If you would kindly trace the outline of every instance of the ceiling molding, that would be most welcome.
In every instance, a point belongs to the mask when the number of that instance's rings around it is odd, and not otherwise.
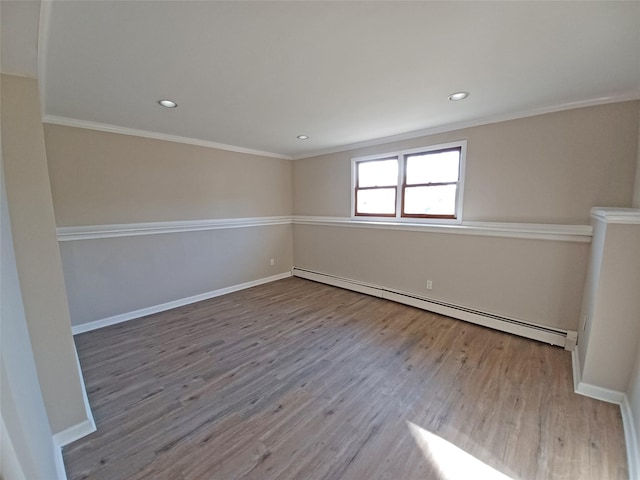
[[[342,152],[406,140],[458,130],[535,116],[586,107],[602,105],[627,101],[640,100],[640,90],[636,92],[565,103],[551,106],[541,107],[515,113],[502,114],[479,119],[459,122],[381,138],[347,145],[323,149],[297,156],[292,156],[293,160],[309,158],[329,154]]]
[[[87,129],[106,132],[153,139],[186,144],[205,147],[234,152],[260,156],[288,160],[292,160],[291,156],[257,150],[192,138],[124,127],[58,116],[48,115],[43,115],[43,123]]]

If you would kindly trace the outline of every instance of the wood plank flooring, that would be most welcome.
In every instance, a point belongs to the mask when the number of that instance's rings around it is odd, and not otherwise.
[[[376,298],[296,278],[290,278],[74,337],[98,431],[63,449],[69,479],[280,479],[414,479],[493,478],[534,479],[622,479],[628,477],[619,407],[573,394],[570,353],[561,349]]]

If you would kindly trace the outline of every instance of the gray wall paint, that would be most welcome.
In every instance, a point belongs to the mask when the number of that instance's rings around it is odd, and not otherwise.
[[[291,224],[205,231],[62,242],[60,243],[73,325],[77,325],[223,288],[290,271],[293,260]],[[276,261],[274,267],[269,264],[271,257]]]
[[[51,431],[40,388],[27,326],[18,278],[5,190],[2,160],[0,156],[0,282],[0,351],[1,355],[0,376],[0,405],[1,415],[20,467],[27,479],[46,479],[55,478],[54,446]],[[9,453],[4,450],[10,445],[2,441],[2,457]],[[4,471],[5,465],[3,461],[3,478],[12,478]]]

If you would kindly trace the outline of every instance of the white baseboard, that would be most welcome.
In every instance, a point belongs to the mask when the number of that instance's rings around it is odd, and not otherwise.
[[[96,426],[92,419],[87,419],[75,425],[53,435],[54,442],[58,447],[63,447],[87,435],[96,431]]]
[[[578,347],[572,351],[572,364],[575,393],[599,400],[620,405],[624,432],[627,457],[629,478],[633,480],[640,478],[639,463],[640,453],[637,434],[632,410],[626,393],[600,387],[590,384],[581,381],[581,373]]]
[[[386,299],[487,327],[497,330],[555,345],[570,348],[576,344],[571,341],[574,332],[536,325],[520,320],[506,317],[487,312],[483,312],[466,307],[449,304],[432,299],[401,291],[322,273],[294,267],[293,275],[303,278]]]
[[[245,289],[286,278],[293,276],[290,271],[279,274],[236,285],[231,286],[161,304],[117,315],[110,317],[72,326],[72,332],[74,335],[90,331],[142,317],[212,298]]]
[[[639,463],[640,453],[637,432],[635,427],[634,416],[627,396],[625,393],[621,405],[620,405],[624,429],[628,464],[629,476],[630,479],[636,479],[640,478]]]
[[[66,470],[63,457],[62,451],[62,447],[56,445],[54,440],[54,458],[56,469],[56,476],[57,480],[67,480]]]
[[[574,384],[574,389],[575,393],[614,404],[621,405],[626,393],[590,384],[582,381],[578,347],[572,351],[572,364]]]

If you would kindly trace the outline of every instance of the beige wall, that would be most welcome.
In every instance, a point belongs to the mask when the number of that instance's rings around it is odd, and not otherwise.
[[[0,436],[0,477],[8,479],[18,479],[53,478],[55,470],[54,448],[52,434],[44,404],[28,331],[19,283],[9,217],[4,178],[2,157],[0,148],[0,340]]]
[[[350,158],[359,156],[468,139],[463,220],[538,223],[587,224],[592,206],[631,206],[638,147],[639,101],[633,101],[564,111],[477,127],[367,148],[294,161],[294,212],[299,215],[350,216]]]
[[[2,153],[9,210],[18,276],[24,303],[24,310],[40,384],[51,429],[54,434],[85,421],[87,417],[83,400],[81,381],[77,367],[59,250],[56,239],[55,224],[45,152],[37,81],[3,74],[1,86]]]
[[[294,225],[295,265],[302,268],[396,289],[454,304],[548,326],[576,330],[589,244],[448,234],[439,234],[346,227],[334,227]],[[425,287],[427,278],[433,281],[433,289],[428,291]]]
[[[640,295],[640,265],[637,261],[640,257],[640,225],[610,224],[603,225],[599,220],[596,225],[592,258],[592,268],[585,293],[585,309],[583,313],[587,316],[586,330],[579,338],[578,344],[581,357],[582,382],[621,392],[627,391],[637,353],[638,341],[640,337]]]
[[[216,149],[98,131],[45,124],[45,138],[57,226],[68,226],[207,219],[290,215],[292,211],[291,180],[291,161],[225,151]]]
[[[463,220],[532,223],[588,224],[592,206],[631,206],[637,156],[640,102],[635,101],[571,110],[477,127],[399,142],[301,160],[294,162],[294,212],[299,215],[350,216],[351,186],[351,157],[361,156],[466,139],[467,149]],[[566,242],[359,229],[353,228],[296,225],[294,229],[295,266],[399,289],[440,300],[544,325],[577,330],[589,248],[587,244]],[[434,290],[426,291],[426,279],[433,280]]]
[[[151,139],[45,124],[45,136],[54,205],[58,226],[72,226],[247,217],[288,216],[292,214],[292,165],[289,161]],[[256,227],[60,242],[72,323],[79,325],[291,271],[293,260],[292,231],[291,224]],[[272,257],[276,264],[269,265]]]

